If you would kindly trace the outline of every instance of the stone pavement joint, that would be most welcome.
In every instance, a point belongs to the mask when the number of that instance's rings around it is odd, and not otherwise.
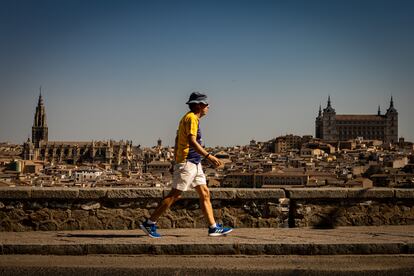
[[[2,255],[21,254],[46,255],[84,255],[95,254],[164,255],[343,255],[358,254],[362,255],[377,254],[414,254],[414,225],[403,226],[377,226],[343,227],[331,229],[291,228],[242,228],[236,229],[226,237],[209,237],[206,229],[160,229],[162,239],[151,239],[140,230],[99,230],[65,231],[4,232],[0,236],[0,251]]]

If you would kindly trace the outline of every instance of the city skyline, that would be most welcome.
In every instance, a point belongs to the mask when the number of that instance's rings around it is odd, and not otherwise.
[[[207,146],[247,144],[250,139],[265,141],[284,134],[315,135],[314,124],[320,104],[324,107],[329,95],[338,114],[376,114],[379,104],[383,113],[388,108],[391,95],[399,115],[399,135],[413,142],[414,130],[411,126],[413,95],[414,42],[412,13],[414,6],[410,1],[331,1],[294,1],[287,3],[276,1],[226,1],[222,2],[166,1],[147,2],[143,1],[87,1],[63,1],[59,3],[52,1],[7,1],[2,4],[0,33],[7,43],[0,44],[0,97],[0,141],[23,143],[30,135],[40,85],[45,103],[50,141],[63,141],[114,140],[127,139],[144,146],[154,146],[158,138],[163,139],[163,144],[172,146],[178,121],[187,109],[185,102],[192,91],[197,90],[208,94],[212,107],[209,115],[200,122]]]

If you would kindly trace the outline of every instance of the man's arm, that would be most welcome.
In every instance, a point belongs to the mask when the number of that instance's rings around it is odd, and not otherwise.
[[[169,171],[172,175],[174,172],[174,167],[177,154],[178,136],[178,130],[177,133],[175,140],[174,151],[174,158],[172,162],[171,161],[171,165]]]
[[[178,140],[178,129],[177,131],[176,138],[175,138],[174,153],[174,162],[177,155]]]
[[[190,146],[197,152],[208,159],[215,167],[218,167],[222,165],[222,163],[219,159],[214,156],[209,154],[197,141],[195,136],[190,134],[188,137]]]

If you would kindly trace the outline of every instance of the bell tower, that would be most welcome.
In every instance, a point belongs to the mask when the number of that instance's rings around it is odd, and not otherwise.
[[[319,110],[317,118],[316,116],[315,125],[315,137],[318,138],[322,138],[322,109],[320,104],[319,106]]]
[[[336,112],[334,108],[332,107],[331,102],[330,96],[328,96],[328,98],[327,107],[323,110],[322,119],[321,138],[325,140],[334,140],[332,141],[338,140],[338,137],[336,125]]]
[[[390,143],[393,144],[398,142],[398,113],[394,106],[394,103],[393,98],[391,95],[390,105],[386,112],[385,116],[386,118],[385,139],[384,139],[386,143]]]
[[[34,122],[32,128],[32,141],[35,147],[35,148],[39,148],[39,145],[40,141],[48,141],[48,129],[46,121],[46,117],[45,108],[43,101],[43,99],[41,93],[41,89],[40,87],[40,92],[35,114],[34,118]]]

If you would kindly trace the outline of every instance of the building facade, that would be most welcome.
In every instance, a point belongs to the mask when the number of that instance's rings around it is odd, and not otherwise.
[[[280,136],[274,139],[270,146],[270,150],[275,153],[285,153],[292,150],[300,150],[303,144],[308,142],[313,139],[311,135],[299,136],[291,134],[283,136]]]
[[[28,140],[23,146],[23,159],[27,160],[42,161],[57,164],[61,163],[68,164],[91,163],[105,163],[110,165],[114,168],[130,169],[132,157],[132,141],[99,141],[81,142],[71,141],[67,142],[61,141],[48,141],[48,131],[45,108],[42,96],[40,95],[36,109],[32,131],[32,141]]]
[[[362,137],[368,140],[380,140],[386,143],[398,143],[398,113],[394,106],[393,98],[391,96],[390,105],[385,114],[382,115],[379,107],[377,114],[359,115],[338,115],[332,106],[330,97],[328,97],[327,107],[323,109],[319,108],[319,112],[315,122],[315,136],[326,141],[345,141]]]

